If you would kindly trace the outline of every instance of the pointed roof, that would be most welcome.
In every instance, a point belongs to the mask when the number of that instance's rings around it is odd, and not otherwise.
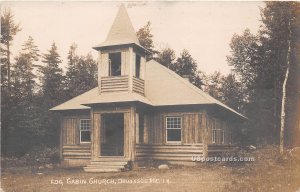
[[[97,87],[79,96],[51,109],[52,110],[59,110],[82,109],[89,109],[88,105],[121,102],[130,102],[135,101],[147,104],[154,107],[159,106],[194,105],[216,105],[240,117],[245,118],[244,116],[212,97],[183,78],[174,72],[164,66],[153,60],[146,63],[145,86],[145,93],[146,97],[140,95],[135,93],[107,93],[99,95]]]
[[[92,48],[98,50],[102,49],[101,48],[119,45],[124,45],[133,44],[143,49],[148,52],[150,52],[148,50],[141,45],[140,44],[135,31],[132,24],[125,7],[123,4],[120,7],[116,17],[104,42]]]

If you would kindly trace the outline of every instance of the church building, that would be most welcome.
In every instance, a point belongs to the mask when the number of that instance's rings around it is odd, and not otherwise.
[[[152,54],[140,44],[126,10],[124,6],[120,6],[119,10],[105,41],[93,48],[98,51],[98,86],[74,98],[51,109],[61,115],[61,132],[60,139],[61,161],[64,166],[82,166],[86,172],[107,172],[122,171],[131,167],[138,166],[148,161],[160,161],[178,164],[193,164],[192,157],[197,156],[205,157],[213,153],[231,150],[235,148],[234,136],[239,128],[238,124],[247,118],[230,108],[193,85],[187,80],[154,60],[147,61],[147,57]]]

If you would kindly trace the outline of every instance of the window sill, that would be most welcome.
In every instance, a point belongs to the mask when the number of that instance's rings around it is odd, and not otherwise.
[[[91,142],[80,142],[80,145],[86,145],[91,144]]]

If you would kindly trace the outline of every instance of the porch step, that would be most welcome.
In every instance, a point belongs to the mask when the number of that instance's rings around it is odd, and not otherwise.
[[[120,172],[125,169],[125,168],[128,163],[127,161],[91,161],[91,163],[85,167],[84,166],[84,171],[89,172]]]

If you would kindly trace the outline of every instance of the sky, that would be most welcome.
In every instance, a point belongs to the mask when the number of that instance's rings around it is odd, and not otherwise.
[[[248,27],[252,33],[256,33],[260,25],[260,7],[264,7],[264,3],[256,1],[244,2],[232,1],[234,2],[182,1],[171,2],[163,1],[153,1],[151,2],[123,2],[126,8],[133,25],[136,31],[150,20],[155,47],[159,50],[168,47],[175,50],[177,57],[183,49],[187,49],[198,64],[198,69],[208,74],[218,71],[224,74],[228,74],[231,67],[227,65],[226,56],[231,54],[229,44],[232,37],[235,33],[240,34]],[[12,50],[13,56],[16,56],[22,45],[28,38],[28,36],[32,36],[41,53],[45,53],[49,50],[52,43],[55,42],[62,60],[65,68],[67,61],[67,53],[72,43],[76,43],[78,47],[77,52],[80,56],[90,53],[97,59],[97,52],[92,47],[103,42],[105,39],[116,15],[119,7],[122,2],[80,1],[61,1],[49,2],[45,1],[41,2],[4,1],[1,8],[10,8],[14,14],[16,23],[20,23],[22,30],[16,36],[13,42]]]

